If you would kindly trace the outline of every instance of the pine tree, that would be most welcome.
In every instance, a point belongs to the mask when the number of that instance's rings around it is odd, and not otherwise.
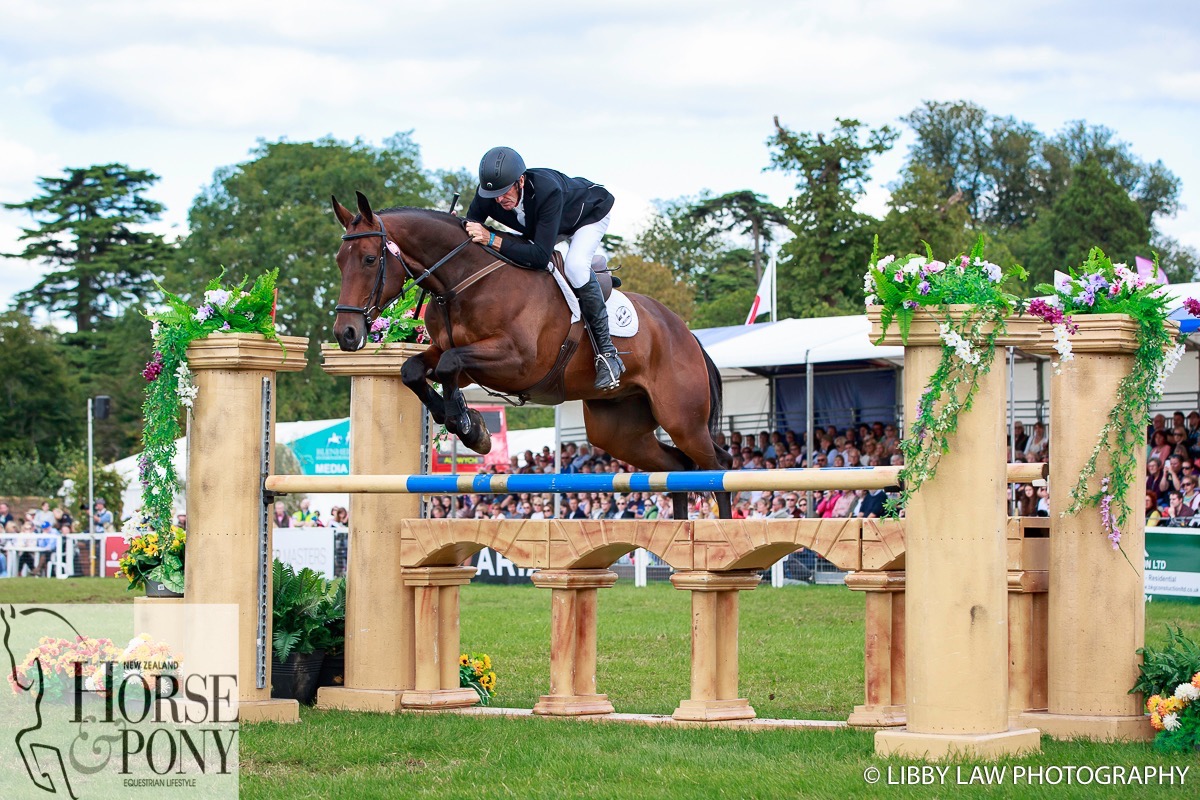
[[[143,195],[159,178],[153,173],[116,163],[66,169],[62,177],[42,177],[37,181],[42,194],[25,202],[4,204],[5,209],[29,211],[38,225],[24,230],[20,240],[27,243],[18,257],[50,264],[52,270],[31,289],[16,296],[18,305],[28,310],[41,308],[50,313],[67,313],[73,320],[81,342],[130,303],[143,299],[155,276],[164,273],[173,252],[160,235],[146,231],[143,226],[159,218],[163,206]]]

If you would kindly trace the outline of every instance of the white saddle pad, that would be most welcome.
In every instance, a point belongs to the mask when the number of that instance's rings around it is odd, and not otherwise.
[[[637,311],[628,297],[617,289],[613,289],[606,303],[609,319],[610,337],[631,338],[639,331],[639,320]],[[572,324],[581,318],[578,300],[567,281],[557,269],[551,271],[570,310]]]

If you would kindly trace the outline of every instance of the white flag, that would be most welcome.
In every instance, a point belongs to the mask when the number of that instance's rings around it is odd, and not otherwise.
[[[747,325],[753,324],[758,316],[771,311],[771,302],[775,270],[774,259],[770,259],[757,290],[755,298],[745,323]]]

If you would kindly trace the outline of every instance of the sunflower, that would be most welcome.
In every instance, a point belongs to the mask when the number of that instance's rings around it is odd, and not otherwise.
[[[465,653],[460,655],[460,666],[469,666],[470,662],[469,656]]]

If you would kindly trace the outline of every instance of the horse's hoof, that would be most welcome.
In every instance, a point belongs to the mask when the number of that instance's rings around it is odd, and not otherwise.
[[[465,433],[460,433],[459,437],[465,446],[478,454],[485,455],[490,452],[492,443],[490,433],[485,424],[481,414],[474,409],[468,409],[466,413],[466,421],[467,427]]]

